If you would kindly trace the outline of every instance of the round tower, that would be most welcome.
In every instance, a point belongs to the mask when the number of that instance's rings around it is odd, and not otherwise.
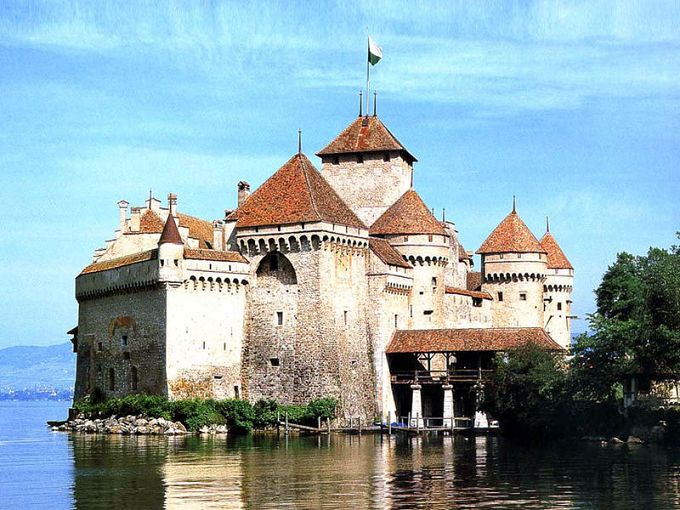
[[[481,256],[482,288],[493,296],[492,317],[492,327],[544,327],[544,315],[543,292],[547,269],[547,253],[517,213],[513,202],[513,209],[488,237],[477,251]]]
[[[446,285],[446,269],[449,262],[449,234],[441,222],[436,219],[417,193],[413,189],[409,189],[382,215],[374,222],[369,231],[370,235],[384,238],[403,255],[413,268],[413,289],[410,300],[408,318],[406,322],[397,325],[399,329],[431,329],[444,327],[444,309],[443,302]]]
[[[571,324],[572,314],[571,310],[574,270],[572,265],[551,233],[548,220],[546,223],[546,232],[539,242],[547,254],[547,275],[544,284],[544,328],[557,343],[568,350],[571,346]]]
[[[158,242],[159,277],[162,281],[182,282],[182,264],[184,256],[184,245],[175,218],[176,210],[176,195],[170,194],[168,198],[169,204],[169,213]]]

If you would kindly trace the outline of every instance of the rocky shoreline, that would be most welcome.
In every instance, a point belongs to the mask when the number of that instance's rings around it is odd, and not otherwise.
[[[51,426],[51,431],[86,433],[95,434],[130,435],[162,435],[166,436],[185,435],[194,433],[190,431],[179,421],[174,422],[163,418],[153,418],[132,415],[121,417],[114,416],[106,418],[89,419],[81,415],[74,419],[61,424]],[[225,425],[212,425],[203,427],[195,432],[201,434],[227,434],[229,428]]]

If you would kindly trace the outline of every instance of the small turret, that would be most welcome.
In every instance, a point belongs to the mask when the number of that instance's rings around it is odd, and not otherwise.
[[[184,243],[182,239],[177,225],[177,221],[173,215],[169,213],[158,242],[159,275],[161,280],[170,281],[182,281],[182,265],[184,250]],[[177,197],[171,193],[168,198],[170,211],[174,211]]]
[[[547,254],[545,250],[517,213],[513,198],[513,209],[494,230],[476,252],[481,255],[481,267],[483,283],[483,290],[489,292],[494,299],[492,321],[494,327],[542,327],[544,323],[543,288],[547,267]]]
[[[548,221],[546,218],[546,232],[539,242],[547,253],[547,275],[544,287],[545,293],[544,300],[545,304],[544,321],[544,327],[554,340],[566,349],[571,347],[571,319],[573,318],[571,310],[574,270],[572,265],[551,233]]]

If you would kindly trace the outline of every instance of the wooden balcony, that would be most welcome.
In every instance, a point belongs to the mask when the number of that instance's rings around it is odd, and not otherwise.
[[[487,379],[493,370],[485,369],[457,369],[455,370],[434,370],[430,371],[424,370],[400,371],[391,373],[391,383],[396,384],[439,384],[472,383]]]

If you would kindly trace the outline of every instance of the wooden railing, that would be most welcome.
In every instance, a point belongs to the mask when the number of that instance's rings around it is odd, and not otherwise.
[[[391,382],[399,384],[444,384],[456,382],[473,382],[482,379],[486,379],[491,374],[492,370],[484,369],[458,369],[454,370],[434,370],[430,371],[424,370],[400,371],[391,373]]]

